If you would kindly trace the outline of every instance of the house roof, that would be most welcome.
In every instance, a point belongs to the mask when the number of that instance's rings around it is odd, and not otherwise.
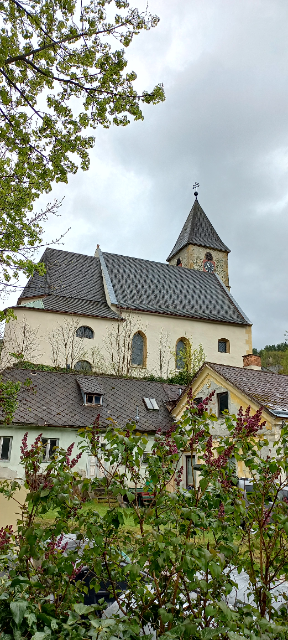
[[[213,274],[141,259],[107,253],[103,253],[105,262],[119,307],[144,311],[209,320],[241,324],[250,324],[250,322],[216,274]]]
[[[186,221],[172,250],[167,259],[167,262],[182,249],[189,244],[207,247],[207,248],[216,249],[227,252],[231,251],[222,241],[211,223],[200,205],[197,199],[196,199]]]
[[[13,424],[22,424],[26,426],[69,427],[85,427],[91,425],[100,413],[100,425],[104,427],[111,423],[111,418],[123,427],[130,421],[134,421],[138,407],[139,417],[138,430],[145,432],[153,432],[159,428],[165,429],[173,425],[173,419],[168,410],[170,399],[179,393],[179,385],[164,385],[159,382],[147,381],[139,379],[129,379],[106,376],[89,376],[47,371],[33,371],[15,368],[5,370],[2,375],[3,380],[21,381],[22,385],[18,395],[18,406],[13,417]],[[91,406],[84,406],[81,389],[85,392],[91,392],[93,387],[94,393],[100,390],[103,395],[103,405]],[[144,403],[143,397],[155,398],[160,410],[148,411]],[[23,385],[28,378],[33,383],[29,386]]]
[[[44,251],[41,261],[46,265],[46,274],[42,277],[36,271],[26,285],[17,303],[25,306],[25,298],[42,298],[44,310],[91,316],[111,318],[118,318],[117,314],[113,311],[107,303],[105,294],[100,262],[97,257],[49,248]]]
[[[241,391],[251,399],[261,406],[265,407],[270,413],[277,417],[288,417],[288,376],[272,373],[266,371],[250,369],[212,363],[203,363],[201,370],[207,365],[219,374],[226,380]]]
[[[109,306],[105,296],[104,281],[115,304],[120,308],[221,322],[241,324],[251,324],[217,275],[168,265],[163,263],[107,253],[98,252],[99,256],[88,256],[55,249],[46,249],[42,259],[46,265],[46,275],[41,277],[37,272],[31,277],[24,289],[17,303],[26,306],[41,306],[44,310],[107,318],[118,318],[116,311]]]

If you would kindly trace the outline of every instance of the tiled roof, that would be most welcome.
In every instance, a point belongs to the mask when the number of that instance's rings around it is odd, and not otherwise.
[[[200,205],[197,199],[196,199],[186,221],[176,242],[167,260],[168,261],[182,249],[189,244],[215,249],[228,252],[231,251],[229,249],[222,241],[211,223]]]
[[[141,259],[107,253],[103,254],[119,307],[151,312],[202,319],[241,324],[250,324],[249,320],[235,303],[228,291],[217,276],[213,274]]]
[[[271,373],[265,371],[234,367],[210,363],[206,363],[224,378],[260,405],[263,406],[276,416],[283,417],[288,416],[288,376],[279,374]]]
[[[46,276],[40,276],[37,272],[30,278],[19,299],[18,303],[24,302],[26,298],[46,296],[43,299],[44,309],[51,311],[61,312],[100,317],[117,318],[117,314],[108,306],[105,295],[99,258],[50,248],[45,250],[41,260],[46,266]]]
[[[13,369],[8,369],[3,372],[3,380],[24,381],[29,378],[32,382],[31,387],[22,386],[18,395],[18,407],[14,415],[13,424],[59,427],[83,427],[91,425],[100,413],[100,425],[105,426],[111,423],[110,417],[123,427],[130,421],[134,421],[138,406],[139,418],[138,429],[145,432],[154,431],[160,427],[164,429],[171,426],[173,419],[165,405],[170,400],[169,388],[172,396],[179,394],[179,385],[164,385],[158,382],[102,376],[86,376],[46,371],[38,371],[33,373],[29,370]],[[95,389],[101,388],[103,395],[103,406],[84,406],[80,385],[91,388],[92,378],[94,379]],[[143,399],[144,397],[155,398],[160,411],[147,411]]]

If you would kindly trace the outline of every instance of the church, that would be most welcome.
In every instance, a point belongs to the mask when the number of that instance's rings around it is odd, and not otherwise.
[[[2,357],[2,368],[12,364],[11,351],[21,354],[22,359],[35,363],[81,371],[141,377],[152,375],[166,377],[183,368],[188,347],[208,362],[243,367],[243,356],[252,353],[251,323],[230,293],[228,262],[229,249],[222,241],[200,205],[195,191],[195,201],[176,242],[165,263],[102,252],[98,244],[94,256],[90,256],[51,248],[46,249],[41,259],[47,268],[44,277],[35,272],[26,285],[14,309],[16,319],[7,324]]]

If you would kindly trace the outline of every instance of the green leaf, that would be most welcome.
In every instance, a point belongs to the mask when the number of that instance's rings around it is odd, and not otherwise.
[[[88,605],[84,605],[83,603],[77,603],[73,605],[73,606],[76,613],[81,616],[81,615],[85,615],[93,611],[93,607]]]
[[[206,478],[202,478],[199,483],[200,487],[202,491],[206,491],[205,490],[207,487],[209,483],[209,480]]]
[[[212,561],[212,562],[209,563],[209,567],[211,574],[213,578],[219,578],[222,572],[221,567],[216,563]]]
[[[159,614],[161,618],[164,623],[171,622],[173,621],[173,614],[166,611],[165,609],[161,608],[158,611]]]
[[[13,601],[10,603],[10,607],[12,614],[13,619],[17,627],[20,625],[23,619],[25,612],[27,608],[27,601]]]

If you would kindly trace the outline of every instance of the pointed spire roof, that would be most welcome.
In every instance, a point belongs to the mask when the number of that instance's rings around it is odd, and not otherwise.
[[[231,251],[222,241],[200,205],[196,197],[195,201],[181,232],[167,260],[168,261],[182,249],[189,244],[206,247],[210,249],[215,249],[227,252]]]

